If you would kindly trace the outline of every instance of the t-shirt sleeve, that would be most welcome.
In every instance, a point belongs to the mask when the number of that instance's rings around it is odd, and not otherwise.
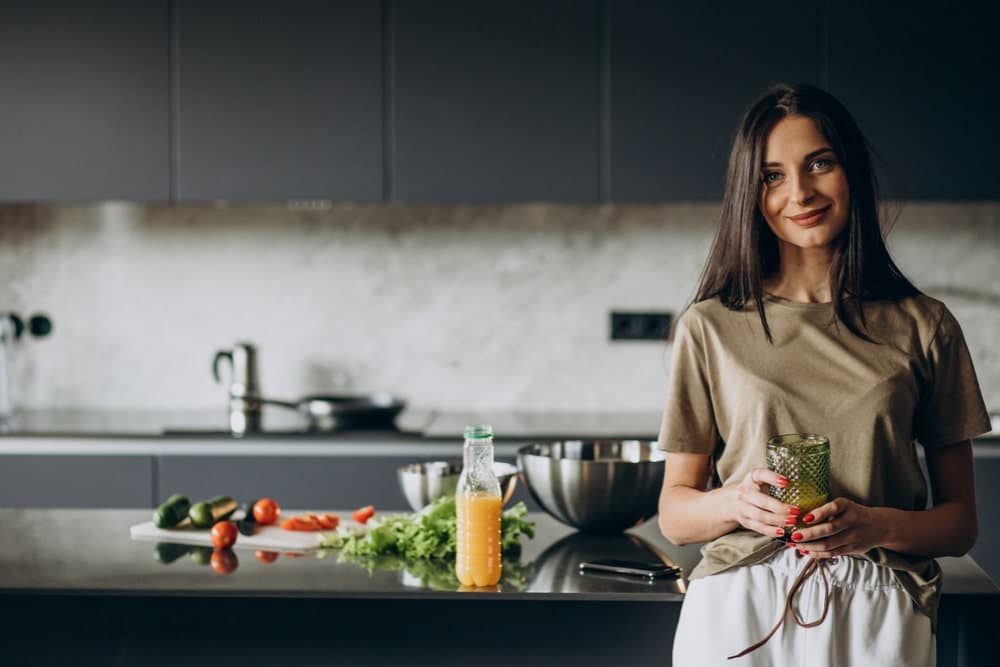
[[[675,331],[666,406],[664,412],[657,446],[667,452],[684,453],[694,453],[710,455],[714,452],[719,439],[711,394],[709,376],[699,324],[689,310],[677,322]]]
[[[990,421],[969,351],[959,324],[952,314],[945,308],[936,332],[929,345],[927,353],[928,371],[920,402],[917,407],[914,432],[916,439],[926,448],[944,446],[971,439],[991,430]]]

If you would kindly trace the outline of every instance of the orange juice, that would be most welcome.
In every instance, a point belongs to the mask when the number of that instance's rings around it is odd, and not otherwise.
[[[501,575],[501,560],[500,537],[502,503],[500,495],[458,492],[456,496],[457,532],[456,574],[462,585],[481,587],[497,585]]]

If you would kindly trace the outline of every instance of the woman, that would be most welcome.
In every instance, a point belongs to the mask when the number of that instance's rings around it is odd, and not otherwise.
[[[935,661],[934,625],[942,575],[933,557],[965,554],[975,541],[977,529],[970,439],[991,428],[960,326],[942,303],[917,291],[890,259],[879,226],[876,185],[865,138],[843,106],[826,92],[807,85],[778,85],[767,90],[745,113],[732,148],[721,221],[693,303],[676,324],[670,387],[658,445],[668,452],[658,514],[661,532],[675,544],[706,542],[702,560],[692,573],[675,638],[674,664],[682,666],[726,663],[772,665],[932,665]],[[830,501],[806,514],[769,496],[769,486],[788,483],[764,466],[765,443],[772,435],[813,432],[830,439]],[[923,445],[934,503],[930,508],[914,441]],[[805,526],[787,543],[776,537],[801,518]]]

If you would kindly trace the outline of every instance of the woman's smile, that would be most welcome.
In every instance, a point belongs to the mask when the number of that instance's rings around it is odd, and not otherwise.
[[[814,209],[801,214],[786,217],[794,223],[802,227],[810,227],[822,221],[831,208],[833,204],[823,207]]]

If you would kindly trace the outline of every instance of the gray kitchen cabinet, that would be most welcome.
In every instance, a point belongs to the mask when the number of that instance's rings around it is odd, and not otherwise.
[[[124,199],[145,200],[169,199],[168,0],[96,0],[82,3],[69,0],[40,0],[33,2],[5,2],[0,5],[0,81],[4,90],[0,109],[0,201],[38,201]]]
[[[382,3],[363,0],[307,0],[294,3],[178,0],[175,4],[175,99],[176,197],[178,201],[324,199],[374,202],[382,199],[383,160],[382,135]]]
[[[979,522],[979,532],[977,542],[970,552],[972,556],[995,582],[1000,582],[1000,524],[996,510],[1000,505],[1000,486],[997,482],[1000,478],[1000,457],[990,457],[980,456],[975,458],[975,480],[977,511]],[[1000,448],[1000,444],[991,446]]]
[[[161,455],[157,468],[157,502],[161,502],[174,493],[183,493],[194,499],[223,494],[233,496],[242,502],[265,496],[273,497],[284,506],[294,508],[325,509],[346,509],[373,503],[379,509],[398,511],[411,511],[397,481],[397,469],[402,466],[432,459],[414,454],[409,456],[207,456]],[[532,499],[524,484],[519,480],[508,506],[523,500],[531,511],[542,511]]]
[[[799,4],[794,12],[766,12],[755,4],[733,1],[706,3],[653,3],[640,0],[616,0],[610,3],[610,199],[619,201],[717,200],[722,198],[730,144],[740,117],[753,98],[771,83],[782,81],[820,83],[820,14],[815,3]]]
[[[391,2],[388,19],[391,27],[391,71],[388,106],[391,110],[390,195],[393,201],[457,203],[529,201],[598,201],[599,197],[599,89],[599,3],[595,0],[514,0],[510,2],[473,3],[446,0],[431,3]]]
[[[153,456],[123,455],[2,455],[0,459],[0,508],[126,508],[149,507],[153,499],[154,461]]]
[[[883,160],[876,162],[883,185],[883,194],[892,199],[997,199],[1000,195],[1000,182],[991,150],[997,146],[995,114],[1000,98],[996,81],[1000,65],[995,32],[1000,20],[1000,7],[995,3],[864,3],[856,1],[827,3],[829,89],[845,103]]]
[[[318,456],[314,457],[243,456],[180,456],[165,455],[160,457],[158,467],[158,503],[174,493],[182,493],[192,498],[205,498],[221,494],[233,496],[241,502],[266,496],[272,497],[285,507],[311,509],[345,509],[370,504],[384,510],[409,510],[396,478],[397,467],[422,460],[417,456],[397,457]]]

